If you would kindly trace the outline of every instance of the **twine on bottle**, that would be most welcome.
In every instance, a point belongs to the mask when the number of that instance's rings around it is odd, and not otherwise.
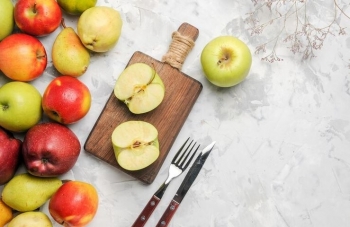
[[[181,69],[183,63],[185,59],[188,54],[192,49],[194,46],[194,41],[190,38],[186,36],[181,35],[178,31],[174,31],[172,35],[172,43],[170,44],[168,52],[163,56],[162,61],[165,62],[178,69]]]

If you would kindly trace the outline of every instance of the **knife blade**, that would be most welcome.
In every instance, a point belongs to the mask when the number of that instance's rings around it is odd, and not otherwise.
[[[214,141],[202,150],[202,151],[198,156],[192,165],[185,177],[182,183],[178,189],[175,195],[164,212],[158,223],[155,227],[165,227],[168,225],[180,204],[189,190],[199,173],[201,169],[213,148],[216,142]]]

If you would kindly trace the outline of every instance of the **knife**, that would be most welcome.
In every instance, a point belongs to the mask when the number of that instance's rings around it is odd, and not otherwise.
[[[198,175],[201,169],[213,148],[216,142],[214,141],[202,150],[202,151],[198,156],[192,165],[185,177],[183,181],[172,200],[163,214],[158,223],[155,227],[165,227],[168,225],[180,204],[193,183]]]

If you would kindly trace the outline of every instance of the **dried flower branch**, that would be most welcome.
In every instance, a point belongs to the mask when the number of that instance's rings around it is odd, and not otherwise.
[[[255,54],[266,53],[267,48],[271,48],[271,52],[261,59],[269,62],[282,61],[283,59],[279,57],[276,52],[277,47],[281,42],[287,43],[287,47],[294,54],[300,53],[303,59],[309,59],[316,56],[314,52],[322,48],[325,40],[330,35],[346,35],[345,27],[342,27],[339,22],[342,16],[350,20],[350,16],[345,12],[345,8],[350,4],[342,6],[335,0],[332,3],[333,7],[327,7],[323,5],[327,3],[317,1],[307,0],[252,0],[255,7],[254,11],[249,13],[245,21],[248,26],[248,30],[251,36],[255,36],[265,34],[270,34],[269,29],[280,32],[274,37],[267,37],[268,40],[256,47]],[[320,14],[322,17],[317,18]]]

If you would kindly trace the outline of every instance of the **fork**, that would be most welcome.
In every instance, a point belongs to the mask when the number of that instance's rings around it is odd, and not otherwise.
[[[164,182],[154,194],[144,208],[132,226],[133,227],[143,227],[159,203],[167,188],[170,182],[175,178],[185,171],[189,164],[190,164],[200,145],[196,147],[193,153],[192,151],[195,146],[196,141],[192,146],[193,140],[186,146],[190,138],[188,138],[178,151],[171,162],[168,172],[168,177]],[[190,157],[191,151],[192,155]]]

